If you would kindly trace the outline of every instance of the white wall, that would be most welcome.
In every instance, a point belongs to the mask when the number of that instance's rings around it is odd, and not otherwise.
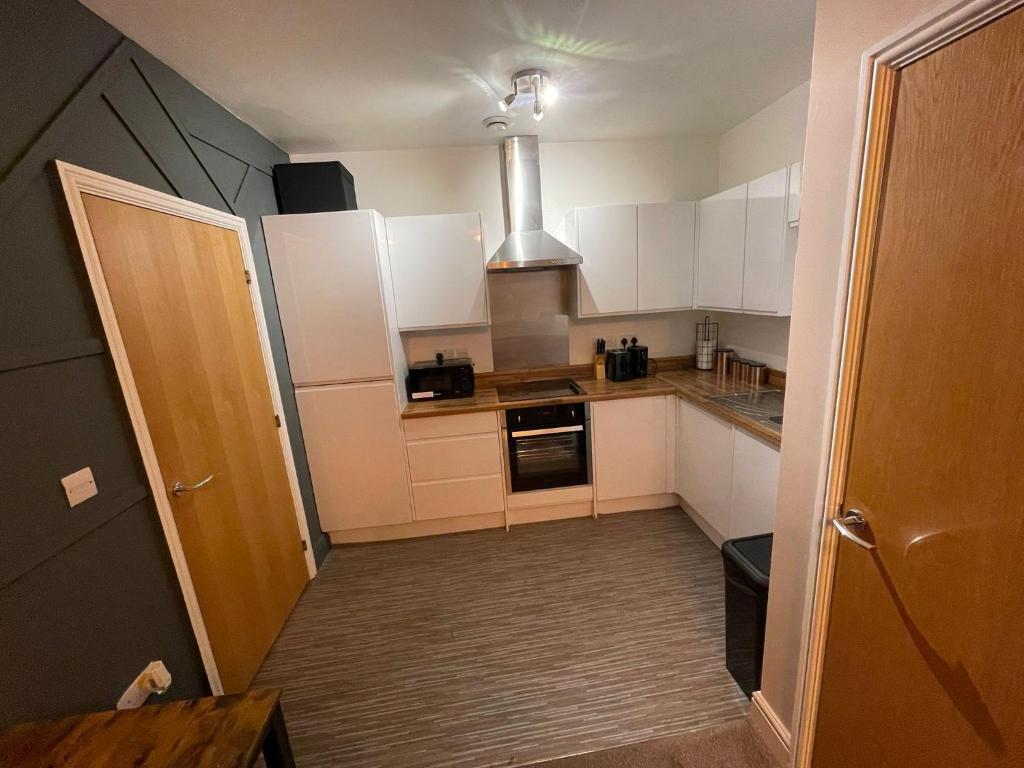
[[[771,172],[802,158],[804,147],[810,85],[809,81],[798,86],[768,106],[732,128],[720,137],[718,173],[719,189],[725,189]]]
[[[718,139],[712,135],[637,141],[542,143],[540,149],[545,229],[560,238],[564,235],[563,217],[573,206],[696,199],[717,191]],[[505,238],[500,183],[500,148],[492,147],[461,147],[306,155],[292,155],[292,161],[340,160],[355,177],[358,203],[363,208],[373,208],[388,216],[480,211],[483,217],[485,256],[489,257]],[[689,312],[570,322],[570,362],[585,363],[592,359],[594,337],[637,336],[654,357],[692,353],[695,314]],[[402,335],[409,362],[431,358],[437,350],[471,355],[479,372],[493,370],[489,328],[452,331],[408,333]]]
[[[807,81],[720,136],[719,148],[718,182],[720,191],[764,175],[801,159],[803,155],[810,85]],[[723,345],[736,349],[739,355],[762,361],[777,369],[786,370],[791,319],[727,313],[720,313],[715,317],[720,323],[720,338]]]
[[[853,161],[858,135],[860,56],[866,48],[893,34],[935,4],[935,0],[819,0],[817,5],[802,192],[801,216],[790,339],[784,438],[782,450],[762,688],[766,702],[788,727],[792,728],[800,678],[800,668],[821,526],[835,384],[849,243],[848,234],[856,191],[856,165]]]

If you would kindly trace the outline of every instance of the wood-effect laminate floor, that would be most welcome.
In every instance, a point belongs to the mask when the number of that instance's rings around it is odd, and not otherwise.
[[[680,509],[673,509],[553,522],[438,537],[335,548],[299,603],[253,685],[284,687],[283,707],[299,768],[346,767],[508,766],[614,747],[737,719],[747,714],[747,703],[724,667],[723,586],[720,553]]]

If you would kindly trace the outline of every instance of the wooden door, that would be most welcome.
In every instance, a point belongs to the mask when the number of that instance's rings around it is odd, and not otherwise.
[[[307,573],[298,527],[237,232],[85,193],[82,201],[155,451],[224,691],[239,692],[247,688],[306,583]],[[206,486],[176,495],[172,490],[176,482],[193,485],[212,476]]]
[[[583,208],[577,210],[578,250],[584,261],[578,269],[580,314],[586,316],[614,313],[633,312],[637,310],[637,205],[613,205]]]
[[[638,275],[637,298],[638,310],[655,310],[685,309],[693,307],[693,293],[695,250],[696,205],[691,201],[639,205],[637,217],[637,251]]]
[[[783,261],[783,242],[787,227],[787,186],[788,168],[783,168],[747,183],[746,227],[743,266],[742,308],[746,310],[761,312],[777,312],[779,308],[779,292]]]
[[[1024,11],[995,21],[898,72],[873,271],[867,275],[868,304],[845,482],[844,509],[861,509],[868,527],[853,531],[878,547],[869,551],[846,539],[839,539],[813,753],[814,768],[967,766],[978,768],[1024,766],[1024,528],[1024,308]]]
[[[747,185],[742,184],[700,201],[698,205],[698,268],[697,303],[701,308],[741,309],[743,296],[743,274],[746,213]]]

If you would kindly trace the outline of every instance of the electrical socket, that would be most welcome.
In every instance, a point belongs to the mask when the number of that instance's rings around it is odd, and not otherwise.
[[[171,684],[173,678],[161,659],[149,663],[124,692],[117,703],[116,708],[120,710],[125,709],[134,709],[142,706],[151,695],[155,693],[159,695],[165,693]]]

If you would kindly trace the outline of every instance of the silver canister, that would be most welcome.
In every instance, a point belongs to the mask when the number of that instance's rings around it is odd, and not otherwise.
[[[760,388],[767,380],[767,367],[765,363],[751,361],[749,364],[747,383],[752,387],[756,389]]]
[[[731,366],[734,381],[738,384],[746,384],[749,373],[749,360],[738,358],[732,361]]]
[[[728,375],[730,371],[731,362],[734,355],[734,350],[727,348],[720,348],[715,350],[715,371],[721,375]]]

